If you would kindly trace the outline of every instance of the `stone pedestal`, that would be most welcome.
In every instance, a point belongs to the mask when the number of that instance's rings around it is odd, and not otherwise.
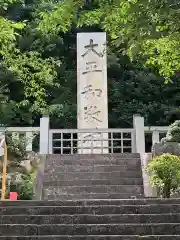
[[[78,124],[78,129],[84,129],[84,132],[78,134],[78,153],[108,153],[108,133],[99,134],[98,130],[104,129],[108,129],[108,112],[107,89],[107,68],[106,45],[106,33],[78,33],[77,36],[77,106],[78,114],[77,118]],[[90,132],[93,128],[94,132]],[[95,131],[97,128],[97,133]]]

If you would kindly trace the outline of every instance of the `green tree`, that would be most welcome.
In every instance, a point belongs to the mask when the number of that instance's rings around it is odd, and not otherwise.
[[[0,17],[0,29],[2,28],[0,35],[0,44],[1,42],[0,55],[2,64],[1,75],[8,76],[13,76],[13,81],[9,79],[9,81],[4,86],[2,81],[2,95],[5,91],[9,92],[13,91],[14,93],[9,93],[7,98],[4,99],[4,103],[1,109],[1,116],[6,116],[9,112],[14,116],[22,115],[21,120],[25,120],[24,123],[28,124],[32,123],[32,115],[38,115],[49,111],[49,104],[48,100],[49,96],[48,87],[60,87],[56,80],[57,73],[56,68],[60,63],[50,56],[47,57],[43,56],[39,49],[31,49],[29,44],[28,49],[23,49],[21,45],[23,37],[36,38],[39,32],[34,28],[33,29],[31,19],[26,19],[26,24],[23,23],[27,5],[24,1],[14,1],[16,0],[6,2],[2,9],[2,17]],[[1,123],[8,123],[6,117],[1,119]],[[23,13],[21,18],[17,17],[20,10]],[[28,119],[27,116],[27,112],[29,112]],[[14,108],[12,111],[12,104]],[[25,109],[25,115],[23,114]]]
[[[121,1],[102,1],[80,1],[67,0],[63,1],[48,0],[6,1],[6,6],[0,10],[0,14],[3,21],[0,25],[1,28],[4,23],[8,31],[0,32],[0,43],[5,43],[0,45],[0,59],[1,63],[0,68],[0,124],[4,124],[13,126],[22,125],[39,125],[39,118],[42,113],[51,113],[51,126],[57,128],[76,128],[76,82],[76,33],[82,31],[108,31],[108,84],[109,106],[109,127],[128,127],[132,125],[132,114],[138,112],[145,116],[146,125],[168,125],[179,117],[180,93],[180,79],[178,76],[171,78],[172,83],[164,85],[164,78],[159,76],[159,72],[163,69],[157,64],[148,64],[149,68],[142,66],[148,63],[152,55],[146,53],[150,50],[149,46],[145,52],[143,45],[151,36],[152,41],[160,40],[164,37],[160,34],[157,38],[151,31],[148,39],[148,35],[142,36],[137,30],[135,12],[129,17],[133,16],[134,21],[123,26],[121,21],[116,17],[123,8],[118,7]],[[140,2],[149,9],[150,5],[145,1],[129,2],[130,6],[123,5],[125,9],[123,18],[126,19],[131,10]],[[163,55],[156,52],[153,57],[159,58]],[[170,35],[170,31],[166,31],[166,37]],[[151,26],[144,24],[147,29]],[[168,20],[164,24],[171,20],[168,16]],[[141,18],[144,12],[139,15]],[[145,28],[141,28],[143,32]],[[166,77],[170,76],[166,73]]]
[[[159,74],[166,78],[166,81],[180,69],[180,55],[179,51],[180,43],[180,33],[178,21],[180,17],[180,5],[178,1],[168,0],[162,0],[158,1],[154,0],[150,1],[146,0],[133,0],[129,1],[123,0],[106,0],[88,1],[89,5],[87,9],[87,2],[85,5],[83,0],[72,1],[71,0],[54,3],[54,4],[50,12],[41,12],[40,16],[42,19],[39,24],[39,28],[46,34],[55,34],[60,31],[67,31],[71,25],[70,22],[76,23],[79,26],[90,26],[99,25],[101,29],[107,32],[116,45],[123,48],[122,44],[126,44],[126,48],[121,50],[125,50],[132,59],[141,59],[146,66],[153,66],[158,67]],[[62,12],[65,17],[61,16]]]

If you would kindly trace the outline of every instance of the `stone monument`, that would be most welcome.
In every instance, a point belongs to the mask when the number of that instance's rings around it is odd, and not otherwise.
[[[77,121],[78,129],[90,130],[89,132],[79,133],[78,136],[78,153],[108,153],[108,133],[100,133],[95,131],[99,129],[108,129],[108,111],[107,88],[107,67],[106,44],[106,33],[102,32],[94,33],[78,33],[77,36]]]

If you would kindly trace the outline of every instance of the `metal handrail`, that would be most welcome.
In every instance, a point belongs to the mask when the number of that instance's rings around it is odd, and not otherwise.
[[[0,147],[3,147],[4,149],[3,165],[2,174],[2,187],[1,200],[5,200],[6,196],[6,186],[7,170],[7,146],[5,138],[3,138],[0,143]]]

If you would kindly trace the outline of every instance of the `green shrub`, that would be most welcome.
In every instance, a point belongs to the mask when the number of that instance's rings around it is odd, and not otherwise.
[[[34,195],[34,188],[35,182],[36,172],[34,172],[32,173],[23,175],[20,182],[12,183],[11,183],[10,187],[10,191],[13,192],[17,192],[18,194],[18,200],[32,200]]]
[[[176,192],[180,185],[180,157],[174,155],[168,154],[163,154],[163,155],[155,157],[149,163],[147,169],[146,167],[146,171],[150,173],[151,177],[150,176],[150,181],[153,186],[156,186],[159,190],[160,195],[165,198],[170,198],[171,193],[172,193]]]
[[[168,131],[166,135],[166,140],[172,142],[176,142],[180,143],[180,120],[175,121],[171,126],[170,124]]]
[[[18,186],[17,190],[18,194],[18,199],[21,200],[32,200],[32,199],[34,195],[34,185],[35,179],[35,175],[34,173],[32,174],[27,174],[22,177],[22,183]]]
[[[8,148],[8,153],[7,172],[8,176],[10,179],[10,190],[8,187],[7,192],[8,198],[9,196],[9,192],[17,192],[18,194],[18,199],[21,200],[29,200],[33,198],[34,192],[34,188],[36,173],[39,164],[40,158],[39,154],[32,151],[33,152],[28,152],[26,151],[26,147],[28,143],[28,140],[24,137],[17,138],[12,136],[13,137],[6,135],[6,140]],[[4,157],[1,157],[0,162],[0,169],[2,173],[3,158]]]

